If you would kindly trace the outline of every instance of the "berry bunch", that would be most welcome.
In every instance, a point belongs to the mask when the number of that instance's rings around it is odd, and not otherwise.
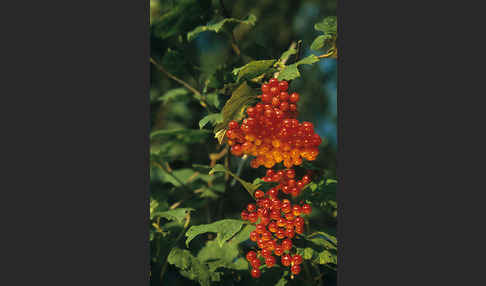
[[[286,168],[301,165],[304,159],[311,161],[316,159],[319,152],[318,147],[322,141],[319,135],[314,132],[314,125],[310,122],[299,122],[296,118],[298,114],[297,105],[300,96],[295,92],[289,95],[287,82],[273,78],[261,86],[262,93],[259,97],[262,101],[245,109],[248,117],[243,120],[241,125],[235,121],[229,122],[226,134],[227,142],[231,149],[231,153],[236,156],[241,156],[245,153],[257,157],[251,161],[251,167],[256,168],[263,165],[267,168],[271,168],[276,164],[282,162]]]
[[[304,231],[304,219],[301,215],[307,215],[311,213],[312,209],[310,205],[306,204],[299,205],[293,204],[287,199],[279,200],[277,197],[278,194],[273,187],[265,193],[261,190],[256,190],[254,195],[257,200],[256,204],[248,204],[245,210],[241,211],[241,218],[250,222],[256,224],[256,229],[250,233],[250,240],[256,242],[260,250],[256,252],[252,250],[247,253],[246,257],[252,268],[251,275],[257,279],[261,274],[259,267],[260,267],[262,257],[267,267],[273,267],[276,263],[276,256],[280,256],[281,264],[286,267],[291,266],[291,271],[293,275],[299,274],[301,270],[300,264],[303,262],[302,256],[298,254],[290,255],[293,245],[291,240],[296,234],[302,234]],[[286,170],[289,172],[294,170]]]
[[[314,132],[314,125],[310,122],[300,122],[296,119],[298,115],[297,106],[300,97],[298,93],[288,94],[288,83],[273,78],[261,86],[262,93],[259,97],[262,101],[246,109],[247,117],[242,121],[241,125],[235,121],[229,122],[226,134],[227,141],[233,155],[238,156],[248,154],[257,157],[250,162],[251,168],[257,168],[263,165],[267,170],[266,175],[261,179],[266,182],[274,182],[279,183],[265,192],[257,189],[254,194],[257,204],[248,204],[245,210],[241,211],[241,218],[257,226],[250,234],[250,239],[256,243],[258,247],[257,251],[252,250],[247,253],[246,257],[252,268],[251,275],[257,279],[261,274],[260,268],[263,259],[266,266],[271,267],[276,264],[278,256],[282,265],[291,268],[292,277],[300,273],[303,260],[302,256],[293,251],[292,239],[297,234],[303,234],[305,219],[301,216],[311,214],[311,206],[307,204],[293,204],[287,199],[279,199],[279,192],[292,197],[297,197],[305,186],[311,182],[310,171],[298,181],[293,166],[301,165],[304,159],[311,161],[316,159],[319,152],[318,147],[322,141],[319,135]],[[283,162],[286,170],[273,170],[274,165]]]
[[[297,197],[305,186],[311,182],[310,172],[302,177],[301,180],[295,180],[295,170],[291,169],[275,171],[271,169],[267,169],[266,176],[261,179],[265,182],[278,182],[279,184],[273,188],[268,191],[271,197],[273,193],[277,194],[280,189],[284,194],[289,194],[293,197]]]

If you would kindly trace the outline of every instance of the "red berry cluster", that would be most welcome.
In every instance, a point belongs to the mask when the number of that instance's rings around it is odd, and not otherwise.
[[[248,204],[245,210],[241,211],[241,218],[257,226],[250,234],[250,239],[257,243],[258,251],[248,251],[246,257],[252,268],[251,275],[257,279],[261,274],[260,268],[263,259],[266,266],[271,267],[277,263],[276,257],[280,257],[280,261],[283,266],[291,267],[292,275],[298,275],[301,270],[302,256],[293,251],[292,239],[295,235],[304,233],[304,218],[301,216],[311,214],[311,206],[307,204],[293,204],[287,199],[278,199],[279,192],[292,197],[297,197],[305,186],[311,182],[311,177],[309,172],[298,181],[295,170],[290,167],[301,165],[304,159],[311,161],[316,159],[319,152],[318,147],[322,141],[319,135],[314,132],[314,125],[310,122],[304,122],[300,123],[297,119],[297,103],[299,99],[299,93],[288,94],[288,83],[272,78],[261,86],[262,93],[259,97],[262,101],[246,109],[248,117],[243,120],[241,125],[235,121],[229,122],[226,134],[227,141],[233,155],[238,156],[249,154],[256,157],[250,164],[254,169],[263,166],[268,169],[262,180],[266,182],[274,182],[279,183],[265,192],[257,189],[254,194],[256,204]],[[282,162],[286,170],[271,170],[275,165]]]
[[[291,169],[275,171],[271,169],[267,169],[266,176],[261,179],[265,182],[278,182],[279,184],[268,191],[271,197],[273,193],[277,194],[280,189],[284,194],[289,194],[293,197],[297,197],[305,186],[311,182],[311,178],[309,174],[304,175],[300,180],[295,180],[295,170]]]
[[[238,156],[248,154],[257,157],[251,161],[251,167],[256,168],[263,165],[267,168],[271,168],[276,164],[282,162],[286,168],[301,165],[304,159],[311,161],[316,159],[319,152],[318,147],[322,141],[319,135],[314,132],[314,125],[310,122],[299,122],[296,118],[298,114],[297,105],[300,96],[295,92],[289,95],[287,82],[273,78],[261,86],[262,93],[259,97],[262,101],[245,109],[248,117],[243,120],[241,125],[235,121],[229,122],[226,136],[233,155]]]
[[[296,234],[302,234],[304,231],[304,219],[301,215],[306,214],[310,214],[312,210],[311,206],[307,204],[300,205],[296,204],[292,205],[288,199],[279,200],[277,197],[278,194],[273,187],[265,193],[261,190],[256,190],[254,195],[257,200],[257,204],[248,204],[246,209],[241,212],[241,218],[250,222],[256,224],[256,229],[250,233],[250,239],[258,244],[259,252],[249,251],[246,256],[248,261],[252,267],[251,275],[257,279],[261,274],[259,267],[260,267],[262,257],[267,267],[272,267],[276,264],[276,260],[275,256],[280,256],[281,264],[286,267],[291,266],[291,271],[293,275],[299,274],[301,270],[302,256],[298,254],[290,255],[293,245],[291,240]],[[294,170],[286,170],[289,172]]]

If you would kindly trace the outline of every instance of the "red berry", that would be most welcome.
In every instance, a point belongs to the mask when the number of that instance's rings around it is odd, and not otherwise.
[[[292,209],[293,210],[293,214],[296,216],[299,216],[302,212],[302,210],[300,206],[298,205],[294,205]]]
[[[275,222],[271,222],[268,226],[268,230],[271,232],[276,232],[278,228],[277,227],[277,226]]]
[[[290,266],[291,262],[291,258],[290,254],[284,254],[283,256],[282,254],[281,261],[282,265],[286,266]]]
[[[254,259],[250,260],[250,263],[253,267],[258,268],[261,264],[261,262],[259,258],[252,258]]]
[[[246,259],[250,262],[254,259],[257,258],[257,253],[254,251],[249,251],[246,255]]]
[[[256,268],[252,268],[251,272],[251,276],[255,278],[259,278],[261,276],[261,272],[260,269]]]
[[[256,211],[256,207],[255,204],[250,203],[250,204],[247,205],[247,209],[249,212],[253,212]]]
[[[281,111],[285,111],[289,110],[289,103],[285,101],[284,101],[280,103],[279,107]]]
[[[260,224],[259,223],[256,227],[255,231],[259,234],[261,234],[266,231],[266,227],[264,225]]]
[[[264,93],[263,95],[262,93],[261,100],[264,103],[270,103],[272,100],[272,95],[269,93]]]
[[[285,238],[285,230],[283,228],[279,228],[276,233],[277,238],[281,239]]]
[[[303,227],[305,222],[305,221],[302,217],[298,216],[300,217],[296,217],[294,221],[294,223],[296,227]]]
[[[302,263],[303,261],[303,259],[301,255],[297,254],[295,254],[292,258],[292,263],[293,261],[294,265],[298,265]]]
[[[299,101],[299,94],[295,92],[293,93],[289,96],[289,101],[295,103]]]
[[[272,238],[272,234],[268,231],[267,231],[262,234],[262,238],[264,242],[267,241],[271,240]]]
[[[256,212],[253,212],[249,213],[248,217],[248,221],[252,222],[250,223],[255,223],[258,219],[258,214]]]
[[[268,84],[262,84],[261,89],[263,94],[264,93],[268,93],[270,88],[270,85]]]
[[[292,247],[292,242],[291,240],[287,238],[288,239],[283,240],[282,243],[282,248],[285,250],[290,250]]]
[[[277,97],[273,97],[271,101],[272,105],[272,106],[276,107],[280,105],[280,101]]]
[[[248,107],[246,110],[247,115],[251,118],[255,117],[256,113],[256,111],[254,107]]]
[[[296,105],[292,103],[292,104],[289,105],[289,110],[293,112],[297,111],[297,106]]]
[[[291,272],[296,275],[298,275],[300,273],[301,269],[300,265],[293,265],[291,268]]]
[[[276,198],[278,194],[278,190],[274,188],[271,188],[268,192],[269,196],[272,198]]]
[[[306,204],[302,205],[302,212],[307,215],[308,215],[312,212],[312,208],[309,204]]]
[[[280,90],[282,91],[286,91],[288,88],[288,82],[286,81],[280,81],[278,84]]]
[[[267,266],[267,267],[271,267],[274,266],[276,261],[274,256],[270,256],[266,258],[265,257],[265,262]]]
[[[270,257],[272,255],[272,251],[268,249],[265,248],[261,250],[261,255],[265,258]]]
[[[243,153],[242,146],[240,144],[236,144],[231,147],[231,153],[236,156],[241,156]]]
[[[272,78],[268,81],[270,82],[268,83],[270,87],[277,87],[279,83],[278,79],[276,78]]]
[[[304,175],[301,180],[304,185],[306,185],[310,183],[311,181],[311,179],[309,175]]]
[[[292,229],[286,229],[285,232],[285,236],[291,239],[295,236],[295,231]]]
[[[256,242],[259,238],[259,236],[257,232],[256,231],[252,231],[251,233],[250,231],[250,240]]]
[[[278,256],[281,256],[282,255],[284,250],[281,245],[276,245],[274,250],[274,254]]]
[[[280,91],[279,91],[278,87],[274,87],[276,86],[270,88],[270,93],[272,96],[276,96],[279,95]]]
[[[256,190],[254,194],[255,198],[258,199],[263,198],[265,194],[262,190]]]
[[[233,120],[228,123],[228,128],[231,129],[235,129],[239,127],[239,124],[235,121]]]
[[[244,209],[241,213],[241,216],[242,220],[248,220],[248,217],[249,213],[245,210]]]
[[[282,91],[281,93],[280,91],[279,98],[282,101],[287,101],[289,99],[289,95],[286,91]]]

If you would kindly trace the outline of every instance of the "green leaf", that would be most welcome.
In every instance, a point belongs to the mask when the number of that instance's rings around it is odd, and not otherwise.
[[[221,113],[214,113],[206,116],[199,121],[199,126],[201,130],[206,124],[210,122],[214,125],[218,124],[216,123],[221,123],[223,120]]]
[[[318,231],[308,236],[308,238],[314,237],[315,236],[320,235],[324,237],[329,241],[330,241],[335,245],[337,246],[338,241],[336,237],[322,231]]]
[[[186,245],[188,246],[191,240],[197,236],[197,235],[209,232],[217,233],[216,239],[220,247],[222,247],[226,240],[230,239],[234,235],[240,230],[242,226],[246,222],[239,220],[229,219],[225,219],[209,224],[199,225],[195,226],[191,226],[185,234],[187,238],[186,241]]]
[[[310,47],[312,50],[319,51],[327,50],[330,48],[324,48],[328,45],[332,45],[333,39],[334,38],[330,35],[320,35],[314,40]]]
[[[178,1],[162,1],[166,7],[160,16],[154,18],[151,22],[150,29],[153,36],[161,39],[165,39],[178,35],[176,34],[184,33],[207,20],[211,11],[211,0],[180,0]],[[171,6],[169,2],[173,2]]]
[[[204,247],[200,251],[197,256],[199,260],[208,264],[210,271],[214,271],[221,267],[237,270],[248,270],[248,264],[245,258],[239,257],[239,251],[238,247],[240,243],[249,239],[250,232],[254,230],[256,226],[250,225],[244,225],[241,231],[238,233],[221,247],[216,240],[208,241]]]
[[[337,32],[337,17],[335,16],[329,16],[325,18],[320,22],[315,24],[314,26],[315,30],[323,32],[325,34],[336,34]]]
[[[329,52],[334,49],[335,50],[337,35],[337,21],[335,16],[334,16],[324,18],[321,22],[315,24],[315,30],[323,32],[323,35],[318,36],[311,45],[311,49],[317,51],[324,51]],[[333,55],[338,54],[334,53]]]
[[[197,281],[203,286],[210,286],[211,281],[220,281],[220,273],[216,272],[209,271],[208,266],[192,255],[190,251],[176,247],[171,250],[168,256],[167,261],[171,264],[175,266],[180,269],[181,275],[191,280]]]
[[[194,209],[190,208],[177,208],[172,210],[161,212],[155,212],[151,214],[151,218],[161,217],[170,220],[175,220],[179,222],[180,223],[182,223],[188,212],[194,211]]]
[[[232,73],[236,76],[237,76],[238,83],[241,79],[248,80],[255,78],[259,76],[268,72],[273,66],[276,61],[277,60],[261,60],[257,61],[252,61],[249,63],[241,67],[233,69]]]
[[[242,179],[227,169],[222,165],[220,164],[216,164],[209,172],[210,175],[215,173],[216,172],[225,172],[232,176],[242,184],[245,189],[249,192],[252,197],[254,196],[254,192],[261,186],[260,184],[256,185],[250,183]]]
[[[254,26],[256,22],[256,17],[252,14],[250,14],[245,20],[241,20],[232,18],[226,18],[222,20],[215,23],[210,24],[203,26],[199,26],[193,30],[188,33],[187,36],[188,41],[192,41],[199,33],[207,31],[210,31],[218,33],[224,29],[222,28],[226,28],[231,29],[238,24],[246,24]]]
[[[320,264],[327,264],[331,263],[333,264],[337,264],[337,255],[327,250],[322,251],[324,252],[319,253],[317,262]]]
[[[163,95],[156,99],[158,101],[160,101],[164,103],[162,104],[166,104],[173,101],[178,101],[184,99],[188,98],[187,97],[186,95],[189,93],[187,89],[183,88],[176,88],[168,91]]]
[[[207,103],[208,103],[218,109],[220,108],[220,104],[221,104],[219,99],[219,95],[216,93],[210,93],[206,95],[206,99]]]
[[[279,73],[278,80],[292,80],[301,76],[301,75],[298,69],[298,66],[305,64],[309,65],[318,62],[319,60],[316,55],[311,55],[293,64],[287,66]]]
[[[244,81],[232,94],[231,98],[227,101],[221,112],[223,118],[223,122],[217,125],[214,130],[215,136],[218,140],[221,145],[222,140],[223,140],[227,125],[230,121],[238,118],[238,116],[243,116],[244,109],[254,101],[258,98],[257,97],[254,92],[252,88]]]
[[[280,56],[279,61],[282,61],[287,58],[297,53],[298,52],[296,48],[292,47],[291,47]]]

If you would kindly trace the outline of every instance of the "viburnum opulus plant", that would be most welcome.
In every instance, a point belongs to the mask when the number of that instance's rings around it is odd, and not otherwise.
[[[300,12],[307,3],[319,9],[319,15],[335,13],[317,2],[301,1],[228,1],[191,0],[171,1],[151,0],[151,89],[150,210],[151,285],[184,285],[194,282],[203,286],[218,285],[327,285],[335,285],[337,264],[336,214],[335,143],[322,139],[317,133],[335,125],[332,105],[333,91],[326,85],[335,81],[337,25],[334,16],[315,23],[312,17],[301,17]],[[294,28],[297,18],[301,27],[299,32]],[[275,27],[285,27],[276,34]]]
[[[276,78],[272,78],[267,82],[262,84],[261,89],[262,94],[257,97],[262,101],[246,109],[247,117],[243,119],[241,125],[233,120],[228,123],[228,129],[226,133],[227,141],[233,155],[238,156],[249,154],[256,157],[249,163],[253,169],[263,165],[267,169],[266,175],[261,179],[265,182],[274,182],[278,184],[265,192],[259,189],[254,194],[257,204],[249,203],[241,213],[242,219],[256,225],[256,229],[250,233],[250,239],[257,243],[258,252],[251,250],[245,256],[251,267],[251,275],[257,279],[261,274],[260,267],[263,261],[267,267],[273,267],[279,259],[282,266],[289,267],[293,276],[300,273],[303,257],[293,251],[292,239],[296,234],[304,234],[304,220],[303,215],[309,215],[313,208],[308,204],[294,204],[287,198],[280,198],[283,196],[298,197],[302,189],[311,182],[310,171],[298,181],[295,170],[291,167],[301,165],[304,159],[314,161],[319,153],[318,147],[322,141],[321,137],[315,133],[313,124],[309,122],[300,122],[296,119],[298,115],[297,106],[300,96],[296,91],[288,95],[288,81],[280,81]],[[276,170],[271,169],[277,164],[282,162],[286,169]]]

